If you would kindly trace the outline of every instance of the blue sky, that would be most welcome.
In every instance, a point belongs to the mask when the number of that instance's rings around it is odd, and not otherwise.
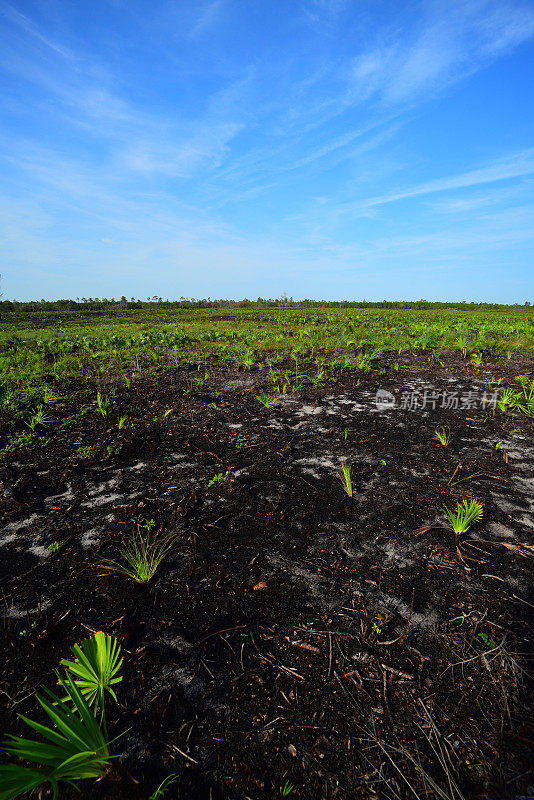
[[[534,267],[534,1],[509,0],[204,0],[37,0],[0,2],[0,267],[4,297],[20,299],[79,297],[273,297],[285,292],[296,298],[533,301]]]

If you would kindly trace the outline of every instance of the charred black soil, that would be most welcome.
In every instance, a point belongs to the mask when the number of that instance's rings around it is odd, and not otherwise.
[[[270,410],[255,398],[270,389],[265,370],[237,371],[210,364],[209,382],[199,387],[196,369],[178,369],[161,376],[136,376],[116,393],[116,403],[130,418],[120,431],[116,418],[87,413],[41,450],[27,451],[2,468],[0,563],[4,609],[1,661],[0,721],[3,731],[29,735],[17,714],[38,715],[34,691],[55,684],[54,670],[73,644],[100,629],[119,638],[125,658],[118,705],[108,707],[112,735],[127,731],[114,746],[132,780],[80,782],[81,796],[65,786],[62,798],[147,798],[167,773],[180,776],[168,797],[274,799],[289,780],[294,798],[519,798],[532,796],[532,720],[528,653],[532,629],[533,463],[532,421],[480,406],[485,384],[527,373],[532,364],[508,361],[477,367],[453,356],[432,367],[424,355],[393,357],[387,373],[340,373],[337,382],[280,395]],[[176,544],[146,588],[98,569],[102,558],[117,558],[120,546],[137,527],[153,520],[153,531],[176,535]],[[473,497],[484,504],[484,518],[457,542],[442,508]],[[97,387],[80,382],[63,405],[65,417],[94,401]],[[342,460],[353,465],[353,495],[350,499],[337,479]],[[403,408],[403,395],[428,390],[426,408]],[[472,398],[457,408],[441,408],[443,390]],[[390,391],[397,403],[381,411],[374,402],[377,389]],[[450,427],[452,442],[444,447],[433,437],[436,426]]]

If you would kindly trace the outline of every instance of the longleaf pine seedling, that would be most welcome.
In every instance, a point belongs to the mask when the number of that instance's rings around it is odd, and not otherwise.
[[[448,517],[456,537],[461,535],[469,530],[472,524],[479,522],[482,519],[484,511],[482,504],[475,499],[467,500],[457,501],[457,509],[455,513],[446,506],[442,507]]]
[[[125,562],[106,559],[99,566],[107,572],[122,574],[140,584],[145,584],[150,581],[175,542],[175,537],[172,535],[161,538],[148,532],[143,534],[138,526],[137,532],[132,535],[132,539],[119,551]]]
[[[434,439],[440,442],[444,446],[448,446],[452,439],[452,435],[450,429],[441,426],[434,430]]]
[[[347,495],[352,498],[353,496],[352,473],[352,466],[346,462],[344,460],[341,464],[341,468],[337,477]]]
[[[172,785],[178,781],[178,774],[173,774],[166,777],[157,788],[150,796],[148,800],[158,800],[163,797],[167,791]]]
[[[279,793],[281,797],[288,797],[294,791],[295,787],[289,780],[287,780],[283,785],[279,787]]]

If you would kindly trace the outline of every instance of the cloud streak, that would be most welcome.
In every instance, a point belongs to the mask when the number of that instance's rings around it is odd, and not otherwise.
[[[534,8],[506,2],[496,3],[485,0],[473,0],[466,2],[448,1],[431,5],[432,15],[418,23],[414,33],[405,30],[406,36],[399,36],[398,31],[385,37],[385,42],[355,57],[352,66],[352,91],[355,102],[361,102],[373,97],[385,105],[421,100],[472,74],[531,38],[534,34]]]
[[[365,207],[379,206],[420,196],[459,189],[469,188],[516,178],[528,176],[534,174],[534,148],[530,148],[502,159],[491,165],[450,177],[433,180],[393,193],[368,199],[361,204]]]

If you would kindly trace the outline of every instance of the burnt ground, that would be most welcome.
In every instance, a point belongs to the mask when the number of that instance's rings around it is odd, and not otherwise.
[[[129,730],[115,745],[125,769],[137,782],[80,782],[81,795],[63,786],[62,798],[146,798],[168,773],[179,774],[168,798],[275,798],[288,780],[296,798],[532,798],[532,715],[528,652],[531,640],[534,455],[531,420],[475,409],[403,410],[398,406],[403,390],[482,392],[485,383],[503,377],[505,386],[532,367],[527,362],[505,361],[477,368],[453,356],[431,368],[425,355],[392,356],[400,371],[340,373],[337,382],[281,396],[269,411],[255,397],[270,388],[266,371],[237,371],[211,364],[209,383],[197,385],[198,371],[189,367],[158,376],[137,376],[117,390],[117,408],[130,412],[131,425],[118,429],[117,418],[88,413],[42,449],[24,452],[2,468],[0,563],[4,610],[0,670],[0,725],[4,731],[30,734],[16,714],[37,715],[36,689],[55,684],[54,670],[76,642],[101,629],[119,638],[125,658],[118,705],[108,707],[112,735]],[[102,558],[117,558],[120,545],[139,524],[154,519],[154,531],[176,535],[176,544],[148,587],[98,569]],[[458,549],[441,507],[471,496],[484,503],[485,518],[464,536]],[[95,400],[96,386],[73,385],[61,411],[67,416]],[[353,465],[354,495],[350,500],[335,477],[343,458]],[[380,412],[373,401],[378,387],[395,395],[396,407]],[[447,448],[432,439],[437,425],[449,426],[454,438]],[[227,478],[207,487],[217,473]]]

